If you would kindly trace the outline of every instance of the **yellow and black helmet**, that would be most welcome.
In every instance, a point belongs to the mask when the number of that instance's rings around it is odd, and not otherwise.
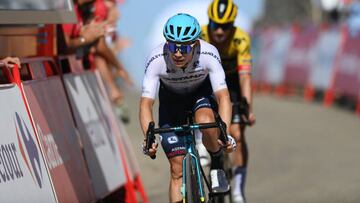
[[[209,5],[208,10],[208,15],[210,19],[216,23],[223,24],[234,22],[237,14],[237,7],[233,2],[232,0],[213,0],[211,4]]]

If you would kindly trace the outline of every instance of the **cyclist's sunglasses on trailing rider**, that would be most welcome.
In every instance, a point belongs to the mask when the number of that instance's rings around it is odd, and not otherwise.
[[[220,28],[225,31],[225,30],[229,30],[230,29],[234,26],[233,22],[223,24],[217,23],[211,20],[209,20],[209,28],[212,30],[218,30],[216,29]]]
[[[172,53],[174,54],[178,52],[179,50],[181,54],[186,54],[190,53],[192,49],[194,46],[195,42],[194,42],[190,44],[178,44],[173,42],[169,42],[168,40],[167,47],[168,45],[168,50]]]

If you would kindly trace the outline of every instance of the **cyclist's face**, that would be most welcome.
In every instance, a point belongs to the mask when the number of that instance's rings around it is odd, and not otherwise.
[[[214,22],[210,22],[209,26],[210,30],[210,34],[212,39],[215,43],[224,43],[230,34],[233,27],[233,23],[222,24],[218,24]]]
[[[193,54],[193,49],[196,43],[192,42],[186,43],[179,43],[167,42],[168,50],[170,51],[172,60],[174,64],[177,68],[181,68],[185,66],[192,60]]]

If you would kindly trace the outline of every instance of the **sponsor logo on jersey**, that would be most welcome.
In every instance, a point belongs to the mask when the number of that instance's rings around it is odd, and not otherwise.
[[[167,138],[169,144],[174,144],[178,142],[178,138],[176,136],[172,136]]]
[[[37,147],[36,140],[34,140],[32,135],[31,132],[32,129],[29,130],[24,121],[18,113],[15,113],[15,124],[17,136],[18,141],[21,154],[24,161],[35,183],[41,188],[42,188],[43,182],[43,178],[40,153],[39,152]]]
[[[156,55],[151,57],[149,61],[147,63],[145,69],[145,73],[146,73],[148,68],[153,61],[159,58],[164,56],[166,54],[164,53],[160,53],[162,54],[158,54]]]
[[[200,54],[212,56],[214,58],[221,64],[221,60],[219,56],[218,55],[213,53],[214,52],[203,51],[201,52],[200,53]]]
[[[176,78],[163,78],[164,80],[173,81],[184,81],[194,79],[198,79],[206,75],[204,74],[197,74],[193,75],[187,76]]]

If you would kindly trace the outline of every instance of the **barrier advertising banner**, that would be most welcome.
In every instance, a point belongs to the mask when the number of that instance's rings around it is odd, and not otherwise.
[[[1,131],[0,148],[0,200],[5,203],[16,202],[24,202],[45,203],[56,202],[56,197],[53,191],[50,178],[46,167],[45,162],[36,137],[19,88],[13,85],[0,85],[0,127]]]
[[[337,64],[336,69],[334,84],[334,88],[336,92],[340,92],[344,95],[351,96],[357,98],[359,90],[360,82],[358,79],[358,75],[360,70],[360,35],[354,36],[350,36],[347,34],[342,52],[336,63]]]
[[[274,36],[273,42],[271,47],[267,51],[265,54],[268,55],[269,59],[267,63],[266,71],[265,76],[266,74],[266,81],[268,84],[277,85],[281,84],[283,82],[284,74],[285,62],[287,57],[287,53],[288,53],[293,40],[293,34],[291,30],[289,29],[279,29]]]
[[[268,29],[266,30],[261,30],[261,34],[259,34],[258,38],[259,44],[258,57],[255,61],[254,72],[254,76],[253,80],[256,82],[261,83],[266,82],[268,65],[272,57],[268,54],[268,50],[271,50],[273,46],[275,37],[276,31],[275,29]]]
[[[310,59],[312,54],[311,50],[318,37],[318,30],[314,28],[309,27],[294,36],[294,40],[287,57],[284,79],[286,84],[293,85],[302,85],[307,84],[310,76]]]
[[[96,79],[97,77],[97,82],[99,85],[102,97],[101,98],[101,102],[103,106],[103,108],[105,112],[105,116],[107,116],[109,121],[111,125],[111,129],[113,133],[116,137],[120,146],[118,147],[122,147],[125,152],[126,152],[126,157],[125,155],[127,165],[125,165],[129,167],[130,177],[133,178],[140,173],[139,167],[134,153],[133,148],[130,142],[129,137],[127,133],[126,128],[122,121],[113,113],[115,112],[111,106],[111,102],[108,96],[106,89],[99,71],[95,71]]]
[[[332,29],[321,32],[319,38],[315,44],[313,48],[313,54],[311,58],[311,69],[310,84],[315,88],[321,90],[325,90],[329,87],[333,69],[336,56],[337,53],[340,48],[341,37],[341,33],[339,31],[337,27]]]
[[[79,202],[93,202],[96,200],[84,159],[80,146],[77,132],[76,131],[73,119],[63,86],[59,76],[54,76],[41,80],[27,81],[23,83],[26,97],[27,98],[39,139],[46,158],[59,202],[67,203],[68,202],[74,203]]]
[[[100,198],[126,183],[124,169],[114,135],[112,134],[110,122],[105,114],[106,111],[101,104],[101,92],[97,83],[95,74],[89,71],[79,74],[68,74],[64,75],[64,80],[67,91],[68,92],[71,105],[75,117],[75,121],[80,133],[84,149],[86,159],[95,191],[96,197]]]

